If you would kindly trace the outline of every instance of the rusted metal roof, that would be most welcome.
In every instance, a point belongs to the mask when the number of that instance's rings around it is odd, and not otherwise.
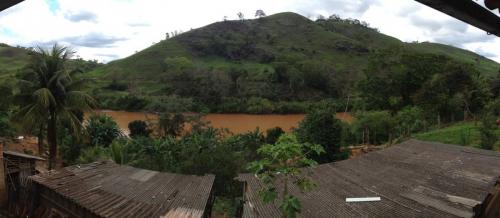
[[[491,34],[496,34],[494,35],[500,36],[500,17],[496,15],[487,9],[483,7],[471,0],[415,0],[419,2],[458,19],[485,31]],[[492,0],[487,2],[493,2]],[[492,3],[488,3],[489,6]]]
[[[202,217],[210,197],[215,176],[211,175],[199,176],[167,173],[135,168],[116,164],[110,161],[106,161],[77,166],[71,166],[59,170],[33,176],[30,178],[35,182],[54,191],[70,201],[86,209],[97,216],[106,217]]]
[[[23,1],[24,0],[1,0],[0,3],[0,11],[2,11],[6,9]]]
[[[42,161],[46,160],[45,159],[41,157],[27,154],[13,151],[3,151],[4,156],[5,155],[8,155],[15,156],[28,159],[32,159]]]
[[[318,187],[309,192],[301,193],[295,185],[290,188],[291,193],[299,198],[302,204],[302,211],[299,217],[471,217],[473,213],[473,207],[482,202],[491,190],[500,175],[500,152],[481,150],[467,147],[414,140],[410,140],[383,150],[373,152],[348,160],[319,165],[311,168],[304,169],[303,173],[315,181]],[[253,174],[242,174],[236,179],[246,182],[245,201],[243,212],[243,217],[281,217],[277,204],[264,204],[257,194],[262,185]],[[350,203],[346,203],[346,198],[353,197],[381,197],[381,201]]]

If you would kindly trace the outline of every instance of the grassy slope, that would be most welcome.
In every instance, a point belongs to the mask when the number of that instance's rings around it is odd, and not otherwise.
[[[468,145],[478,147],[480,143],[479,123],[477,125],[473,122],[461,122],[448,127],[414,135],[414,138],[421,140],[427,141],[431,141],[444,143],[462,145]],[[500,141],[495,145],[495,150],[500,150]],[[500,128],[496,131],[499,136],[500,134]]]
[[[27,52],[23,49],[14,47],[10,47],[4,44],[0,44],[0,80],[4,80],[12,77],[17,70],[25,66],[29,59]]]
[[[452,46],[435,43],[424,42],[424,43],[413,44],[413,43],[407,45],[418,51],[434,53],[435,54],[440,54],[447,55],[458,60],[476,65],[481,72],[486,72],[486,75],[493,75],[494,72],[500,71],[499,64],[493,61],[475,53],[470,51],[458,48]]]

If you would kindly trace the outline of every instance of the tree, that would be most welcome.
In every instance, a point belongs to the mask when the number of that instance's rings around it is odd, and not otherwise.
[[[318,144],[322,146],[326,152],[319,156],[311,157],[316,161],[320,163],[325,163],[340,159],[340,144],[341,140],[342,126],[341,121],[334,117],[334,112],[329,110],[316,110],[307,114],[303,121],[299,122],[299,127],[295,130],[298,138],[300,142],[305,143],[311,143]]]
[[[301,168],[316,165],[315,161],[308,158],[311,153],[318,155],[324,152],[322,146],[308,143],[299,143],[296,137],[292,134],[283,134],[274,145],[270,144],[263,145],[257,152],[264,157],[261,160],[253,162],[249,165],[249,169],[256,174],[259,179],[263,182],[265,186],[259,193],[263,201],[266,203],[272,202],[280,195],[281,202],[279,207],[284,217],[295,217],[301,210],[301,204],[297,197],[291,195],[289,187],[291,183],[297,185],[301,191],[308,191],[314,187],[315,183],[301,173]]]
[[[16,116],[22,120],[23,124],[32,128],[39,127],[46,122],[47,129],[47,139],[49,146],[49,169],[53,169],[56,162],[57,154],[57,126],[60,121],[64,120],[68,122],[73,133],[80,133],[81,123],[77,116],[77,112],[91,110],[95,104],[93,99],[81,89],[86,80],[75,78],[77,71],[68,72],[67,63],[74,53],[69,49],[56,44],[50,49],[46,50],[39,47],[31,53],[31,62],[28,68],[30,71],[31,76],[24,80],[20,80],[19,84],[21,92],[18,97],[22,99],[21,108]]]
[[[8,114],[4,112],[0,111],[0,137],[14,137],[15,131],[15,130],[11,122],[10,122]]]
[[[269,144],[273,144],[277,141],[279,137],[285,133],[282,128],[278,127],[273,127],[275,128],[271,128],[266,131],[266,142]]]
[[[266,15],[263,10],[260,9],[256,11],[255,16],[255,17],[260,18],[267,16]]]
[[[495,132],[498,128],[498,118],[500,115],[500,99],[496,99],[487,104],[484,110],[483,115],[481,121],[481,125],[479,128],[481,142],[480,140],[480,144],[481,148],[490,150],[493,149],[499,138],[498,134]]]
[[[144,121],[140,120],[137,120],[133,121],[128,124],[128,128],[130,133],[129,136],[132,137],[149,137],[150,133],[152,132],[149,128],[147,123]]]
[[[496,117],[491,114],[486,114],[488,115],[483,116],[482,120],[481,125],[479,128],[480,136],[480,144],[481,148],[489,150],[492,150],[497,142],[498,138],[498,136],[496,132],[497,127],[496,125],[495,118]]]
[[[398,126],[397,126],[399,130],[401,135],[407,137],[411,136],[411,133],[424,129],[426,123],[423,110],[420,108],[416,106],[412,107],[406,107],[399,111],[398,112],[395,117]]]
[[[161,113],[159,118],[158,125],[159,132],[162,138],[163,137],[168,137],[166,136],[174,137],[179,136],[183,130],[186,119],[181,113],[177,113],[173,114],[169,113]]]
[[[88,118],[88,122],[85,127],[90,139],[90,145],[95,146],[100,146],[107,147],[117,138],[122,135],[121,131],[116,122],[111,117],[104,114],[93,114]]]
[[[370,144],[380,144],[384,142],[392,142],[393,132],[396,125],[396,121],[391,115],[388,111],[368,111],[366,112],[360,112],[355,115],[355,120],[354,125],[363,136],[363,143]]]
[[[242,12],[238,12],[237,14],[238,18],[242,21],[244,20],[244,14]]]

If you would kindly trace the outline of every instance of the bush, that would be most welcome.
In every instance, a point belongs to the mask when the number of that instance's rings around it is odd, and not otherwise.
[[[78,163],[83,164],[95,162],[97,161],[108,160],[110,159],[108,153],[107,149],[99,146],[93,146],[95,147],[90,147],[83,150],[80,156],[77,161]]]
[[[496,143],[498,139],[498,134],[497,136],[496,129],[498,128],[496,125],[495,117],[490,114],[483,116],[480,128],[479,129],[481,142],[480,140],[480,147],[484,149],[491,150],[492,150]]]
[[[328,110],[317,110],[307,114],[303,121],[300,122],[297,130],[296,128],[296,133],[298,138],[301,143],[310,142],[308,143],[318,144],[322,146],[326,152],[319,156],[311,157],[315,160],[320,163],[325,163],[337,160],[338,156],[340,152],[340,147],[342,128],[342,122],[334,117],[335,112]]]
[[[136,95],[127,94],[129,95],[121,96],[116,99],[115,106],[117,106],[121,109],[124,109],[130,111],[138,111],[144,109],[149,103],[149,101],[143,97],[135,96]]]
[[[263,114],[270,113],[274,112],[275,108],[273,103],[269,100],[264,98],[252,97],[247,102],[247,110],[246,112],[253,114]]]
[[[186,119],[183,114],[179,113],[172,114],[170,113],[161,113],[159,117],[158,126],[158,133],[160,133],[160,136],[163,137],[169,136],[172,137],[176,137],[180,135],[184,129],[184,126],[187,120]]]
[[[184,98],[173,95],[171,96],[166,96],[158,98],[153,99],[151,103],[146,107],[147,110],[152,111],[170,112],[171,113],[179,112],[192,111],[196,111],[196,104],[193,100],[192,98]]]
[[[120,91],[124,91],[128,89],[128,85],[127,84],[122,82],[118,82],[117,80],[113,80],[106,88],[111,90]]]
[[[270,144],[274,144],[278,139],[281,135],[285,133],[282,128],[278,127],[273,127],[275,128],[271,128],[266,131],[266,143]]]
[[[411,136],[411,133],[417,132],[425,129],[426,127],[425,114],[421,108],[414,106],[416,107],[406,107],[397,113],[395,118],[397,123],[397,127],[401,135],[406,136]]]
[[[129,136],[134,138],[137,137],[149,137],[150,133],[152,132],[149,128],[147,123],[144,121],[140,120],[136,120],[134,121],[133,121],[128,124],[128,128],[130,133]]]
[[[265,142],[265,138],[261,131],[257,127],[255,130],[246,133],[238,134],[228,138],[225,143],[231,146],[232,150],[242,153],[246,161],[255,161],[258,156],[257,151]]]
[[[371,111],[369,112],[361,112],[355,114],[355,118],[354,125],[359,135],[366,136],[363,140],[364,143],[373,144],[380,144],[384,143],[388,141],[391,142],[392,140],[394,129],[396,125],[396,120],[392,117],[390,113],[386,111]]]
[[[15,129],[10,121],[8,114],[4,112],[0,112],[0,137],[14,137],[15,133]]]
[[[97,114],[92,114],[89,118],[86,126],[85,127],[89,137],[90,145],[95,146],[102,146],[106,147],[110,145],[112,141],[116,139],[122,135],[121,131],[116,122],[109,116],[102,114],[103,115]]]

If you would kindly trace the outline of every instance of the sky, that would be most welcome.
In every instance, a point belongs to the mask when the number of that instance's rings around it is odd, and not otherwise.
[[[283,12],[295,12],[312,19],[320,15],[327,16],[335,13],[343,18],[353,18],[368,22],[371,27],[378,28],[380,32],[397,38],[405,42],[428,41],[451,45],[478,53],[500,63],[500,38],[485,32],[412,0],[82,0],[25,0],[24,2],[0,12],[0,42],[15,46],[18,45],[27,47],[51,45],[55,42],[69,46],[74,49],[79,57],[86,59],[95,59],[101,62],[107,62],[131,55],[165,38],[165,33],[176,31],[187,31],[225,19],[237,19],[237,13],[242,12],[247,19],[253,19],[256,10],[261,9],[268,15]]]

